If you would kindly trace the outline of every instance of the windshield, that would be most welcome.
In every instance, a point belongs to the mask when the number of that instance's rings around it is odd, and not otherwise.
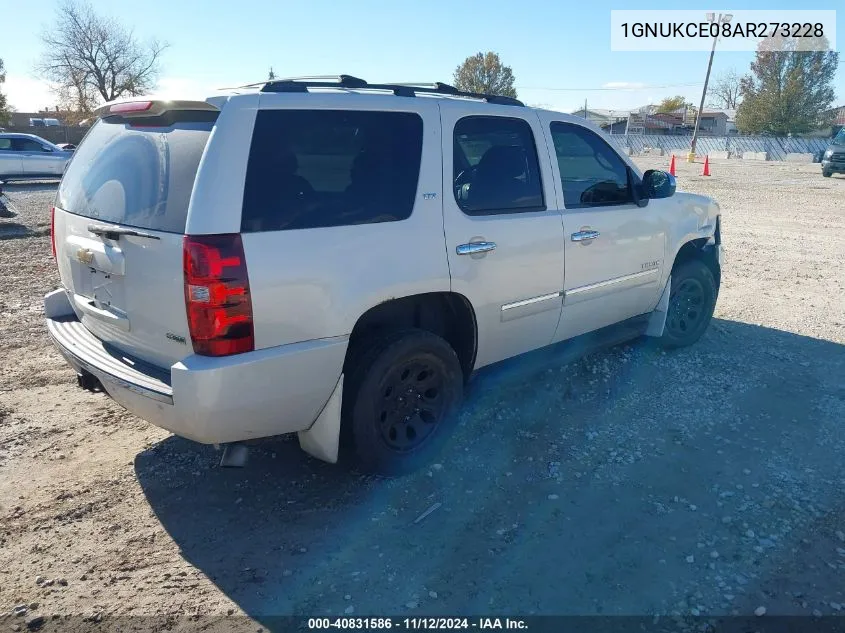
[[[833,139],[831,144],[836,145],[845,145],[845,128],[842,128],[838,133]]]
[[[96,123],[76,150],[58,190],[57,206],[75,214],[135,227],[178,233],[184,232],[189,202],[198,166],[214,122],[179,122],[159,127],[134,127],[125,121],[104,119]]]

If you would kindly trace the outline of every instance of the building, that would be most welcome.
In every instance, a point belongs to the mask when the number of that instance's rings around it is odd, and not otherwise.
[[[64,125],[63,117],[63,113],[59,111],[46,110],[39,112],[12,112],[9,123],[9,127],[29,127],[30,123],[30,119],[42,119],[46,118],[57,119],[61,125]]]
[[[613,125],[614,133],[618,133],[618,123],[622,123],[623,134],[624,132],[624,121],[626,121],[630,113],[628,110],[619,109],[617,110],[581,108],[570,113],[573,115],[584,118],[603,128]]]
[[[729,115],[723,110],[710,110],[706,109],[702,111],[699,124],[699,135],[720,136],[724,136],[728,135],[728,125]],[[736,130],[735,123],[732,128]]]

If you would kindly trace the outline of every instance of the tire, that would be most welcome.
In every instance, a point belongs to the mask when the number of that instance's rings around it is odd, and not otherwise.
[[[691,260],[677,266],[672,272],[669,306],[663,335],[657,340],[661,346],[671,349],[685,347],[697,342],[706,330],[712,317],[718,293],[716,283],[710,268],[701,260]]]
[[[437,454],[456,423],[456,414],[463,396],[463,376],[459,360],[451,346],[439,336],[420,329],[407,329],[369,337],[354,356],[347,373],[349,378],[344,387],[342,424],[346,441],[344,447],[356,466],[367,472],[388,476],[403,475],[417,470]]]
[[[827,178],[830,177],[831,177],[832,173],[831,171],[823,170],[822,175]]]

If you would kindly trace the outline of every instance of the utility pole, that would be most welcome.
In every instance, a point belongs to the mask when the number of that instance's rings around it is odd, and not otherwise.
[[[718,36],[713,39],[713,42],[710,54],[698,112],[696,114],[696,120],[689,154],[687,158],[689,162],[694,162],[698,133],[709,81],[715,49],[718,38]],[[721,28],[721,24],[730,22],[733,16],[732,14],[719,14],[717,19],[714,13],[708,13],[707,18],[711,23],[715,21]]]

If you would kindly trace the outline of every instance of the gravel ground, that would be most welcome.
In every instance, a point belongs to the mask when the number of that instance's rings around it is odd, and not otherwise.
[[[21,627],[34,616],[85,616],[91,621],[116,615],[186,616],[239,614],[226,629],[254,630],[275,614],[667,614],[684,623],[699,615],[753,614],[836,615],[845,606],[845,470],[842,459],[845,435],[845,178],[822,179],[818,165],[713,163],[713,177],[699,177],[701,166],[679,163],[678,188],[714,196],[722,206],[726,266],[715,319],[702,341],[692,348],[665,354],[642,342],[620,346],[565,365],[553,354],[536,354],[485,372],[475,382],[459,430],[438,465],[393,482],[363,477],[305,457],[294,440],[269,441],[253,451],[247,469],[220,470],[215,450],[178,439],[126,413],[105,396],[77,390],[72,373],[49,344],[41,318],[41,297],[59,281],[50,255],[49,210],[53,185],[6,186],[11,213],[0,214],[0,609],[0,621]],[[641,166],[666,168],[667,159],[644,158]]]

